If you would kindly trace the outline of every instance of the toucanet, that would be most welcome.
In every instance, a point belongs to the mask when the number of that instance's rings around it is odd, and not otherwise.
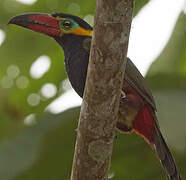
[[[169,180],[181,180],[180,174],[173,157],[160,131],[156,115],[156,106],[150,89],[146,83],[143,77],[129,58],[128,58],[122,90],[125,97],[120,99],[119,115],[119,119],[115,128],[121,132],[134,132],[144,138],[151,146],[155,151]],[[61,13],[47,14],[32,13],[17,16],[12,18],[9,22],[9,24],[15,24],[40,33],[53,37],[62,48],[64,52],[66,70],[72,86],[79,96],[83,97],[89,59],[90,47],[93,29],[89,24],[82,19],[76,16]]]

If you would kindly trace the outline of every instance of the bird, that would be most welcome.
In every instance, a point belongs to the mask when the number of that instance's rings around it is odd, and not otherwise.
[[[120,98],[120,102],[118,116],[119,117],[115,128],[122,133],[130,133],[134,132],[144,138],[148,144],[152,147],[160,161],[168,180],[181,180],[181,175],[174,159],[161,133],[156,114],[157,109],[155,103],[152,93],[144,78],[131,60],[127,58],[125,74],[123,81],[123,86],[121,91],[122,97]],[[50,36],[61,46],[64,52],[66,70],[70,83],[79,96],[83,97],[87,73],[93,29],[90,25],[81,18],[70,14],[60,13],[49,14],[39,13],[28,13],[26,14],[18,15],[10,19],[9,24],[17,25],[28,29],[37,32]]]

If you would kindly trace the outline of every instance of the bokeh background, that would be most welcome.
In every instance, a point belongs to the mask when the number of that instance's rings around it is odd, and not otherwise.
[[[47,13],[62,12],[77,15],[83,18],[91,24],[93,24],[93,17],[95,9],[95,0],[91,1],[83,0],[0,0],[0,180],[65,180],[70,178],[71,169],[76,133],[77,122],[79,115],[79,106],[82,100],[75,94],[70,85],[65,72],[63,52],[53,39],[45,36],[13,25],[6,26],[11,17],[20,14],[30,12],[42,12]],[[186,179],[186,4],[185,0],[136,0],[135,5],[134,20],[132,25],[129,49],[129,56],[145,76],[147,81],[152,89],[157,105],[158,112],[157,112],[162,132],[171,149],[182,172],[183,179]],[[159,162],[153,152],[142,138],[138,137],[134,134],[130,135],[122,135],[118,134],[115,143],[109,178],[115,180],[127,179],[134,180],[160,180],[165,178]]]

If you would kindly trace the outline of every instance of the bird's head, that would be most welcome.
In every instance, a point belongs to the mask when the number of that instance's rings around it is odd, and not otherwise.
[[[31,30],[56,38],[61,37],[67,34],[71,34],[81,36],[92,36],[92,27],[87,23],[79,17],[67,14],[59,13],[51,14],[43,14],[34,13],[30,14],[25,14],[16,16],[12,18],[9,22],[9,24],[13,24],[24,27]]]
[[[25,14],[14,17],[9,21],[9,24],[13,24],[24,27],[31,30],[47,35],[54,38],[60,45],[63,48],[65,57],[65,63],[68,76],[71,83],[73,87],[76,91],[81,97],[83,96],[84,86],[85,85],[87,69],[88,65],[90,48],[92,32],[93,30],[91,26],[86,22],[82,19],[76,16],[61,13],[49,14],[43,14],[34,13],[30,14]]]

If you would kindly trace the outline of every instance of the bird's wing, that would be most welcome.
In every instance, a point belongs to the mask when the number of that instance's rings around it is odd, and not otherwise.
[[[146,82],[144,78],[141,74],[137,68],[129,58],[128,58],[125,71],[125,75],[124,77],[127,82],[139,93],[139,95],[143,97],[146,101],[146,102],[150,104],[154,110],[156,110],[156,106],[151,91]]]

